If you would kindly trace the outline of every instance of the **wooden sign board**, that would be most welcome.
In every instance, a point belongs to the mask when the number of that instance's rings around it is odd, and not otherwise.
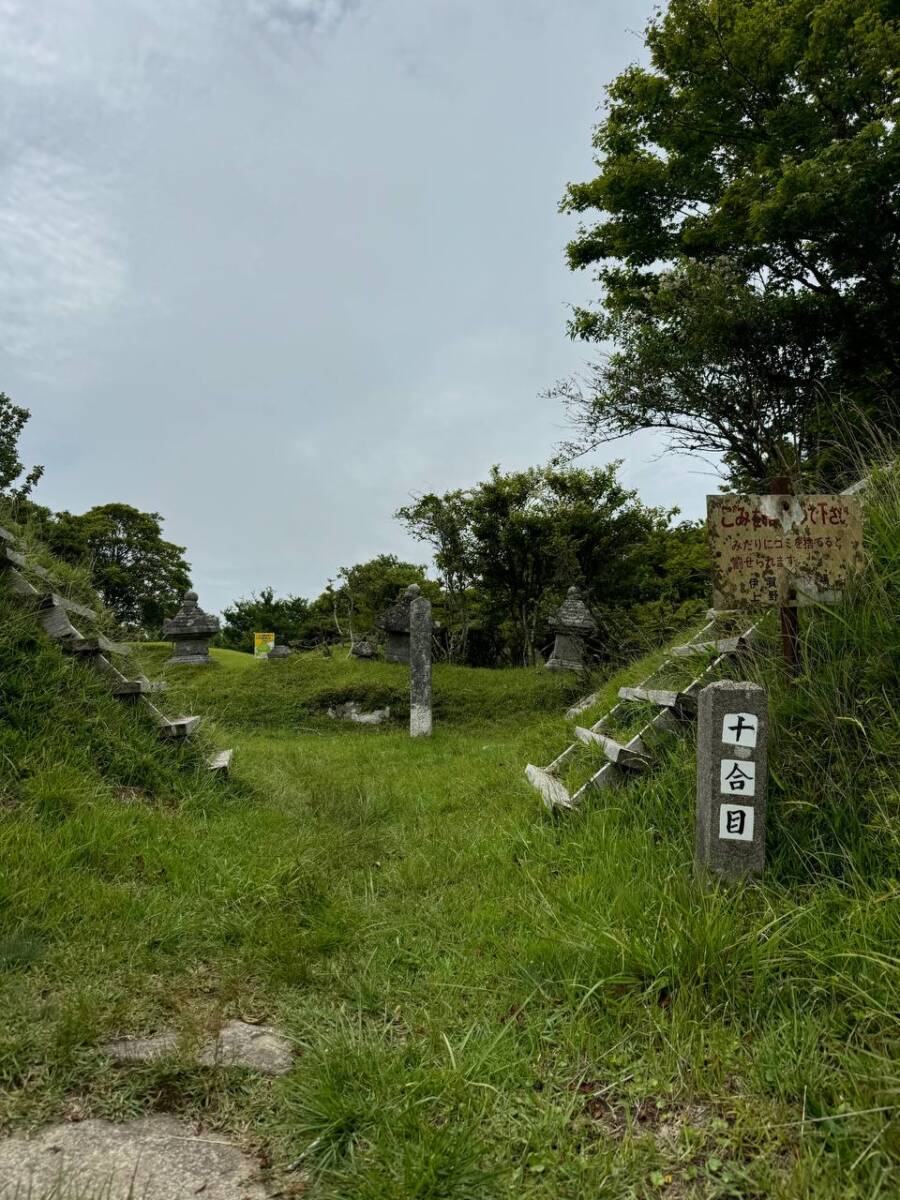
[[[849,574],[862,564],[862,515],[860,498],[843,495],[715,495],[707,497],[707,521],[712,561],[713,605],[719,609],[747,609],[756,607],[789,606],[839,602]]]

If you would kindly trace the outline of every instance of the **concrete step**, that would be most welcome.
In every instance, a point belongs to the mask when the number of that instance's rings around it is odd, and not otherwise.
[[[618,767],[629,770],[644,770],[650,763],[650,757],[639,738],[633,738],[627,745],[620,743],[614,739],[592,730],[576,726],[574,735],[586,745],[595,745],[601,748],[609,761]]]

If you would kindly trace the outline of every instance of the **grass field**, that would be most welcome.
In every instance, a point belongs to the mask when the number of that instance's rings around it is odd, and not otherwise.
[[[92,677],[29,630],[3,596],[4,717],[0,781],[3,1024],[0,1028],[0,1124],[8,1130],[93,1115],[116,1119],[156,1110],[188,1115],[257,1152],[279,1195],[399,1200],[676,1197],[876,1198],[900,1195],[898,774],[900,767],[899,482],[883,478],[868,511],[870,566],[847,605],[803,616],[807,676],[784,684],[765,647],[748,671],[771,688],[773,724],[770,862],[764,881],[729,890],[707,887],[691,873],[694,757],[690,736],[671,742],[654,774],[560,819],[548,816],[522,775],[526,761],[547,763],[569,740],[564,710],[583,685],[542,672],[435,669],[436,734],[413,744],[406,735],[403,668],[305,655],[272,665],[220,650],[209,669],[163,668],[164,647],[140,648],[147,673],[171,680],[167,710],[207,714],[213,727],[207,743],[169,759],[137,715],[115,704]],[[276,1081],[193,1065],[191,1045],[228,1016],[278,1023],[297,1045],[294,1071]],[[96,1050],[102,1039],[169,1027],[182,1032],[182,1049],[157,1064],[114,1066]],[[328,720],[327,704],[350,698],[395,710],[391,725],[367,729]],[[235,745],[233,780],[211,782],[199,767],[204,745]],[[606,683],[606,696],[647,673],[639,662]]]

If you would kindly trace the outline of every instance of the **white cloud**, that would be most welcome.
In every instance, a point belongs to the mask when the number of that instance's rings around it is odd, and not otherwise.
[[[356,0],[240,0],[251,20],[273,35],[286,35],[298,31],[319,33],[333,30],[356,5]]]
[[[62,345],[66,324],[82,316],[92,316],[112,306],[125,291],[126,268],[108,211],[112,198],[79,164],[35,148],[26,149],[0,172],[0,343],[13,356],[44,360]]]

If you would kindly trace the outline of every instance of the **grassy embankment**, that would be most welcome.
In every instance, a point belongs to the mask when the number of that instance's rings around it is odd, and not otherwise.
[[[580,814],[550,819],[521,775],[525,761],[548,762],[568,738],[562,712],[578,684],[539,672],[436,670],[436,736],[413,745],[402,730],[404,675],[399,667],[306,656],[271,665],[221,651],[209,670],[172,669],[167,710],[213,714],[237,749],[233,782],[218,786],[155,742],[140,718],[112,702],[86,670],[61,658],[4,599],[1,627],[5,714],[0,769],[4,978],[0,1122],[13,1127],[90,1114],[118,1118],[158,1109],[196,1117],[260,1152],[282,1186],[308,1196],[463,1200],[468,1197],[891,1197],[900,1191],[898,1118],[898,772],[900,768],[900,480],[895,474],[874,488],[866,529],[872,563],[844,607],[804,615],[806,676],[784,685],[765,651],[748,669],[771,688],[773,728],[769,869],[763,882],[730,891],[704,888],[692,878],[693,752],[689,736],[671,746],[654,775],[591,801]],[[189,1049],[208,1027],[230,1015],[277,1021],[297,1043],[295,1070],[277,1082],[193,1065]],[[151,1066],[112,1067],[94,1048],[104,1037],[168,1026],[183,1031],[183,1051]],[[398,709],[396,725],[367,729],[329,722],[323,707],[347,697]],[[647,671],[638,664],[607,684],[607,696]],[[164,650],[143,650],[149,674],[159,676]]]

